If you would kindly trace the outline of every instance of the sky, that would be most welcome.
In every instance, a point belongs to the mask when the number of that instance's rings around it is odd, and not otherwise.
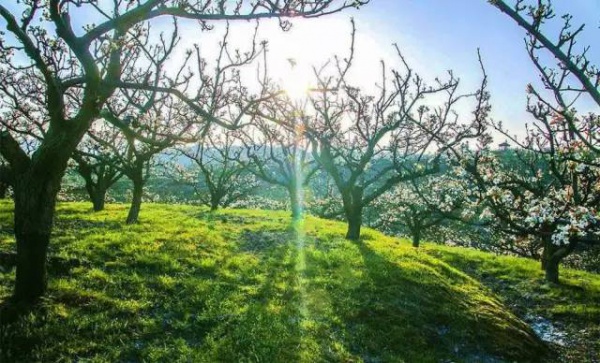
[[[384,60],[387,67],[396,68],[401,65],[392,44],[396,43],[412,68],[431,83],[436,76],[443,77],[450,68],[461,81],[462,92],[475,91],[482,79],[476,52],[480,49],[488,77],[493,106],[492,117],[499,120],[516,133],[521,133],[526,122],[532,120],[525,111],[527,83],[537,84],[539,77],[527,55],[524,45],[525,32],[511,19],[484,0],[372,0],[366,6],[315,19],[295,19],[291,30],[283,32],[276,21],[261,21],[258,38],[269,40],[269,76],[279,81],[291,92],[299,95],[311,86],[311,67],[321,65],[336,54],[343,58],[348,56],[351,29],[350,18],[354,19],[356,24],[355,59],[351,74],[356,83],[367,88],[379,80],[381,73],[380,61]],[[573,24],[587,24],[578,45],[592,45],[589,55],[594,64],[600,64],[600,46],[595,46],[600,36],[600,0],[554,0],[554,6],[559,15],[569,11],[574,17]],[[183,57],[184,49],[198,43],[204,56],[210,59],[224,30],[223,26],[217,25],[213,31],[200,31],[194,21],[180,21],[182,40],[176,57]],[[247,47],[255,24],[242,21],[231,23],[231,43],[242,50]],[[153,20],[155,30],[167,29],[171,26],[168,18]],[[94,20],[87,17],[71,17],[81,25]],[[580,110],[589,111],[594,110],[593,105],[582,101]],[[555,32],[562,23],[558,20],[547,28]],[[470,109],[465,107],[461,110],[467,117]]]
[[[525,91],[528,84],[539,85],[539,76],[528,56],[524,44],[525,32],[511,19],[484,0],[372,0],[366,6],[315,19],[294,19],[292,29],[284,33],[278,26],[277,21],[261,21],[258,38],[269,40],[269,75],[298,97],[311,85],[312,66],[320,66],[334,56],[347,57],[351,36],[350,18],[354,19],[356,25],[355,60],[350,74],[355,84],[368,88],[381,79],[380,60],[384,60],[387,67],[401,69],[401,64],[392,44],[396,44],[413,69],[431,83],[438,76],[443,78],[450,69],[461,79],[461,90],[466,93],[477,90],[482,78],[477,53],[479,48],[488,77],[492,106],[492,118],[501,122],[515,134],[522,136],[526,123],[533,121],[526,111],[527,97]],[[596,64],[600,64],[600,46],[594,47],[600,37],[600,0],[561,0],[553,2],[557,14],[572,13],[574,25],[586,23],[586,30],[579,39],[579,46],[590,45],[589,58]],[[183,34],[194,35],[183,38],[184,47],[198,42],[206,53],[210,55],[224,30],[218,26],[211,32],[198,32],[194,22],[184,23],[182,24]],[[254,24],[245,22],[230,24],[231,42],[243,48],[247,46]],[[562,24],[560,17],[546,26],[550,34],[556,34]],[[583,100],[577,104],[580,111],[599,111],[596,106]],[[464,104],[457,110],[468,118],[472,109],[471,105]],[[294,60],[294,66],[289,63],[290,58]]]
[[[527,54],[524,44],[525,32],[511,19],[484,0],[373,0],[358,11],[349,11],[330,17],[306,21],[297,21],[294,28],[285,34],[279,34],[283,44],[289,44],[288,38],[305,38],[313,59],[325,58],[333,50],[343,50],[349,42],[349,30],[348,17],[354,17],[357,29],[356,54],[360,61],[357,66],[359,72],[371,75],[380,58],[387,60],[386,64],[393,67],[399,64],[391,44],[396,43],[413,68],[427,79],[431,80],[436,76],[443,76],[445,71],[451,69],[461,79],[464,91],[475,90],[482,78],[477,58],[477,49],[480,49],[489,80],[489,90],[492,96],[493,118],[499,120],[516,133],[520,135],[526,122],[530,122],[531,118],[525,111],[527,101],[525,90],[528,83],[538,84],[539,77]],[[574,16],[573,24],[586,23],[586,28],[580,39],[579,45],[592,45],[589,55],[595,64],[600,64],[600,46],[594,47],[600,37],[600,0],[560,0],[554,2],[557,14],[568,12]],[[549,32],[556,32],[561,23],[558,18],[555,23],[548,24]],[[581,109],[592,110],[592,105],[582,101]],[[285,52],[294,54],[293,50],[283,48]],[[273,39],[271,43],[279,43],[278,39]],[[303,50],[296,53],[308,52]]]

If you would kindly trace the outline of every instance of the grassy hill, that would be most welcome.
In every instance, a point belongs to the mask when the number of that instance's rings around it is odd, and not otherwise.
[[[576,271],[563,271],[567,287],[551,288],[543,284],[537,262],[514,258],[502,258],[475,251],[427,244],[417,251],[404,241],[367,229],[360,244],[344,240],[345,225],[308,216],[303,222],[292,223],[286,212],[229,210],[212,213],[198,207],[144,204],[140,225],[127,226],[122,223],[127,213],[127,205],[108,205],[106,212],[92,213],[87,203],[60,203],[51,246],[50,292],[42,308],[0,329],[0,361],[80,361],[307,362],[462,362],[547,361],[549,349],[516,314],[557,314],[576,326],[589,321],[589,339],[600,336],[599,319],[600,277]],[[14,240],[11,235],[12,203],[0,201],[0,251],[14,251]],[[15,271],[5,264],[0,271],[0,302],[10,295]],[[599,345],[593,342],[575,358],[587,359]]]

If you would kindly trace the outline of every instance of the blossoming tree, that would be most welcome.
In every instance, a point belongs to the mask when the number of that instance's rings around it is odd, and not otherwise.
[[[587,57],[586,50],[577,54],[576,40],[585,25],[573,28],[571,16],[567,14],[561,17],[563,23],[555,40],[551,40],[544,30],[545,25],[557,16],[550,2],[540,1],[530,6],[519,0],[511,7],[506,1],[494,0],[490,2],[527,31],[526,48],[530,58],[540,75],[542,90],[531,84],[527,86],[528,102],[527,109],[535,121],[527,127],[524,139],[513,136],[499,123],[491,123],[493,127],[513,142],[517,146],[511,151],[518,162],[511,165],[506,164],[507,159],[487,149],[478,150],[462,161],[472,183],[477,187],[487,215],[498,223],[498,227],[514,235],[528,237],[533,249],[539,249],[547,281],[558,282],[560,261],[572,252],[579,243],[597,243],[600,224],[597,208],[600,202],[600,140],[598,132],[600,117],[594,112],[578,113],[575,107],[580,97],[589,98],[600,108],[600,71]],[[559,62],[556,66],[545,65],[541,52],[547,52]]]

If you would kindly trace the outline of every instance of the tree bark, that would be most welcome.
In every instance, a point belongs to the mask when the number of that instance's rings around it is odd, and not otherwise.
[[[51,173],[49,178],[42,178],[29,171],[19,176],[14,186],[15,198],[15,233],[17,249],[17,259],[15,288],[13,298],[17,302],[27,304],[34,303],[47,291],[47,276],[46,265],[47,253],[53,221],[57,194],[60,188],[60,181],[63,174],[59,172]]]
[[[101,188],[97,188],[95,191],[93,196],[91,196],[92,201],[93,205],[93,210],[96,212],[104,210],[107,190]]]
[[[132,179],[133,185],[133,195],[132,200],[127,219],[126,220],[126,224],[133,224],[138,222],[139,213],[141,208],[142,199],[143,193],[144,182],[143,178],[136,178],[138,177]]]
[[[558,284],[559,282],[559,263],[574,250],[576,246],[576,241],[570,241],[570,243],[566,245],[556,245],[552,242],[551,237],[544,237],[543,242],[544,248],[542,254],[541,266],[545,273],[545,278],[547,282]]]
[[[555,260],[551,259],[551,260],[547,261],[545,267],[545,277],[546,281],[557,284],[559,283],[559,260]]]
[[[421,236],[421,231],[420,227],[416,227],[413,229],[412,236],[412,246],[416,248],[418,248],[420,244]]]
[[[346,213],[347,223],[348,221],[348,227],[347,232],[345,238],[349,240],[355,241],[359,240],[360,236],[362,221],[362,208],[358,207],[354,207]]]
[[[5,183],[1,182],[0,183],[0,199],[4,199],[6,198],[9,185]]]
[[[294,219],[298,219],[302,218],[302,206],[296,189],[293,185],[287,188],[290,200],[291,205],[292,217]]]
[[[347,233],[345,238],[354,241],[359,241],[362,223],[363,201],[363,188],[355,186],[342,192],[342,199],[345,214],[348,225]]]

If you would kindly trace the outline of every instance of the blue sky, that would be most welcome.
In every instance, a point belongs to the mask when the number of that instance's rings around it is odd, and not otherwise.
[[[451,68],[461,80],[465,91],[475,90],[481,77],[477,60],[477,48],[480,48],[489,78],[489,89],[492,95],[493,116],[518,132],[530,118],[525,112],[526,100],[525,88],[528,83],[536,84],[538,76],[525,51],[523,40],[525,33],[509,18],[484,0],[373,0],[359,10],[345,11],[336,15],[307,20],[294,20],[294,29],[284,34],[273,20],[261,23],[259,37],[270,41],[270,69],[274,78],[289,82],[287,87],[297,87],[299,81],[304,87],[310,76],[310,65],[323,63],[334,54],[345,56],[348,48],[350,29],[349,18],[354,17],[357,28],[355,74],[363,83],[374,83],[379,75],[379,59],[385,60],[387,65],[393,67],[399,63],[391,43],[397,43],[414,70],[430,80]],[[600,64],[600,46],[594,47],[600,36],[600,0],[554,0],[558,15],[568,11],[574,15],[574,24],[587,23],[586,30],[580,40],[580,45],[593,45],[589,55],[595,64]],[[195,22],[180,21],[184,48],[198,42],[209,59],[224,28],[217,26],[213,32],[200,32]],[[247,48],[250,31],[255,25],[241,22],[231,25],[232,42]],[[168,19],[155,20],[155,28],[168,27],[170,23]],[[292,71],[287,58],[295,58],[299,65]],[[94,16],[77,18],[81,22],[94,21]],[[548,28],[556,32],[559,20]],[[582,109],[593,109],[584,103]]]
[[[265,21],[261,24],[259,37],[269,39],[271,75],[292,87],[300,80],[310,79],[310,65],[321,64],[335,54],[345,56],[350,42],[350,17],[354,18],[357,26],[356,59],[353,73],[363,85],[378,80],[381,59],[385,60],[388,67],[396,67],[399,63],[392,44],[396,43],[415,71],[431,81],[437,76],[443,76],[449,68],[460,78],[465,92],[474,91],[482,78],[477,58],[477,49],[480,49],[489,79],[489,90],[492,94],[493,118],[499,120],[516,133],[520,134],[531,119],[526,112],[526,87],[528,83],[537,84],[539,77],[527,54],[524,45],[525,32],[511,19],[484,0],[372,0],[369,4],[358,10],[347,11],[331,16],[307,20],[295,20],[293,28],[285,33],[279,30],[276,22]],[[580,45],[592,45],[589,55],[595,64],[600,64],[600,47],[593,47],[600,36],[600,0],[563,0],[554,2],[558,15],[568,12],[574,16],[573,24],[586,23],[586,31],[580,39]],[[244,44],[250,25],[236,22],[232,27],[233,38]],[[188,42],[201,40],[205,47],[218,39],[219,29]],[[554,23],[548,24],[549,32],[556,32],[562,24],[558,18]],[[298,65],[294,71],[290,71],[288,57],[298,60]],[[579,109],[589,111],[593,109],[589,103],[582,102]],[[467,116],[471,110],[466,107],[460,110]]]
[[[538,76],[529,59],[525,49],[523,40],[525,33],[507,16],[499,11],[485,0],[372,0],[371,3],[354,15],[359,27],[364,23],[375,33],[380,34],[383,42],[397,42],[401,48],[407,49],[422,67],[431,69],[439,72],[444,69],[452,69],[468,84],[472,84],[479,76],[476,63],[476,49],[480,47],[489,78],[495,118],[504,120],[506,124],[516,129],[521,129],[525,121],[529,119],[524,111],[526,103],[525,87],[529,83],[536,83]],[[592,45],[590,56],[596,64],[600,64],[600,46],[594,47],[600,37],[600,0],[559,0],[553,2],[559,15],[569,11],[574,17],[573,24],[587,23],[586,30],[581,38],[580,45]],[[550,25],[549,29],[556,32],[560,19],[555,23]]]

